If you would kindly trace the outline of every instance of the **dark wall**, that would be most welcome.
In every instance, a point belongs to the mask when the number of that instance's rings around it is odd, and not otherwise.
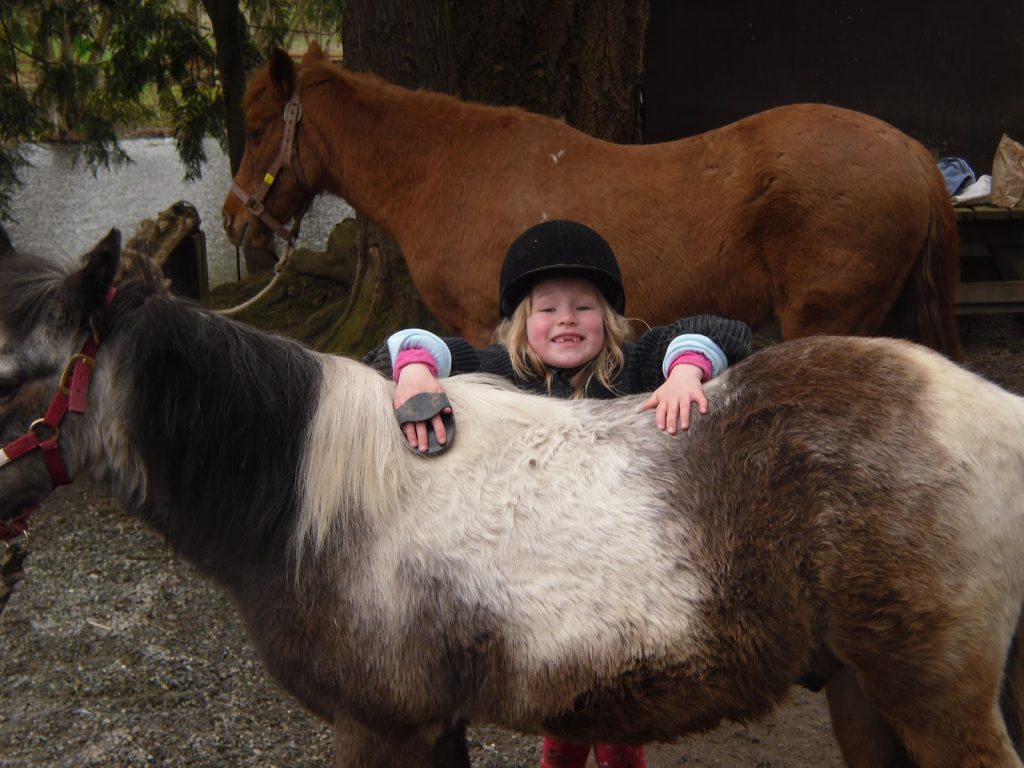
[[[652,0],[646,52],[644,141],[650,143],[699,133],[773,106],[797,102],[824,102],[873,114],[915,137],[939,156],[954,155],[966,158],[978,174],[988,173],[1002,132],[1024,143],[1024,0],[997,2],[993,0],[907,0],[883,3],[847,0],[774,2],[743,0],[698,3],[675,0]]]

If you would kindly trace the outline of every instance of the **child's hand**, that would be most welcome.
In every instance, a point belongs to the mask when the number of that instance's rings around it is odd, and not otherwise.
[[[703,392],[701,381],[704,372],[697,366],[681,363],[673,367],[666,382],[659,387],[642,406],[642,410],[656,409],[656,427],[674,436],[678,429],[684,430],[688,429],[691,403],[697,403],[699,412],[703,414],[707,412],[708,404]]]
[[[400,407],[413,396],[425,393],[445,393],[439,381],[425,364],[411,363],[402,368],[400,374],[393,403],[395,409]],[[407,422],[401,425],[410,446],[422,452],[426,452],[428,447],[427,421]],[[440,413],[431,418],[431,424],[438,443],[443,445],[448,441]],[[442,413],[452,413],[452,408],[443,409]]]

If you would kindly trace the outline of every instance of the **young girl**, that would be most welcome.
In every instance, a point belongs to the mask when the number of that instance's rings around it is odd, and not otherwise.
[[[367,354],[366,361],[392,373],[397,383],[394,405],[397,410],[416,395],[444,392],[439,380],[453,374],[482,371],[504,376],[524,390],[566,398],[611,398],[626,394],[652,392],[642,408],[655,410],[655,427],[671,434],[688,428],[691,408],[695,402],[701,414],[708,410],[701,384],[750,353],[750,330],[744,323],[706,315],[687,318],[647,331],[634,343],[629,343],[629,324],[623,316],[625,300],[619,267],[608,243],[592,229],[571,221],[549,221],[530,228],[513,243],[504,260],[500,280],[500,311],[503,319],[495,333],[496,343],[480,351],[458,338],[441,338],[427,331],[408,329],[391,335],[386,346]],[[433,437],[434,450],[443,450],[448,438],[443,418],[451,409],[401,424],[410,446],[426,453]],[[547,737],[543,738],[541,768],[583,768],[591,746]],[[645,768],[642,745],[594,744],[595,757],[600,768]]]

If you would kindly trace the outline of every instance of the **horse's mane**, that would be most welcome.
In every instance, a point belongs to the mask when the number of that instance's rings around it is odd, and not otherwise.
[[[370,71],[354,71],[326,60],[314,59],[297,64],[296,71],[304,106],[317,98],[326,98],[336,102],[339,88],[346,98],[355,98],[365,105],[370,105],[374,102],[392,103],[398,101],[408,104],[421,116],[432,115],[443,120],[455,118],[505,127],[511,122],[518,121],[556,125],[575,134],[579,133],[560,120],[527,111],[517,106],[502,106],[460,99],[455,96],[426,89],[409,89],[393,83]],[[243,110],[248,113],[253,103],[259,100],[272,85],[269,68],[263,67],[252,74],[243,101]]]

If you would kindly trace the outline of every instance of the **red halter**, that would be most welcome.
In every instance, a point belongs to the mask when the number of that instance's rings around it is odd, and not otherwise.
[[[302,115],[302,108],[298,98],[299,88],[297,82],[293,92],[285,107],[283,115],[284,127],[280,149],[270,169],[265,173],[260,188],[251,196],[232,178],[231,190],[242,202],[253,216],[257,217],[289,245],[293,245],[298,236],[301,221],[316,195],[310,189],[299,162],[297,128]],[[291,169],[300,188],[307,194],[307,198],[294,217],[294,223],[289,231],[265,209],[264,202],[280,171],[286,168]]]
[[[63,371],[55,394],[44,416],[32,422],[26,434],[16,439],[0,450],[0,468],[37,449],[41,451],[52,480],[53,487],[70,483],[69,474],[59,446],[60,426],[68,411],[81,414],[85,412],[88,391],[95,362],[95,354],[100,341],[98,324],[94,322],[91,336],[85,341],[80,352],[70,358]],[[16,517],[0,521],[0,541],[7,541],[27,533],[29,520],[36,507],[30,507]],[[106,295],[105,306],[110,307],[116,290],[111,287]]]

